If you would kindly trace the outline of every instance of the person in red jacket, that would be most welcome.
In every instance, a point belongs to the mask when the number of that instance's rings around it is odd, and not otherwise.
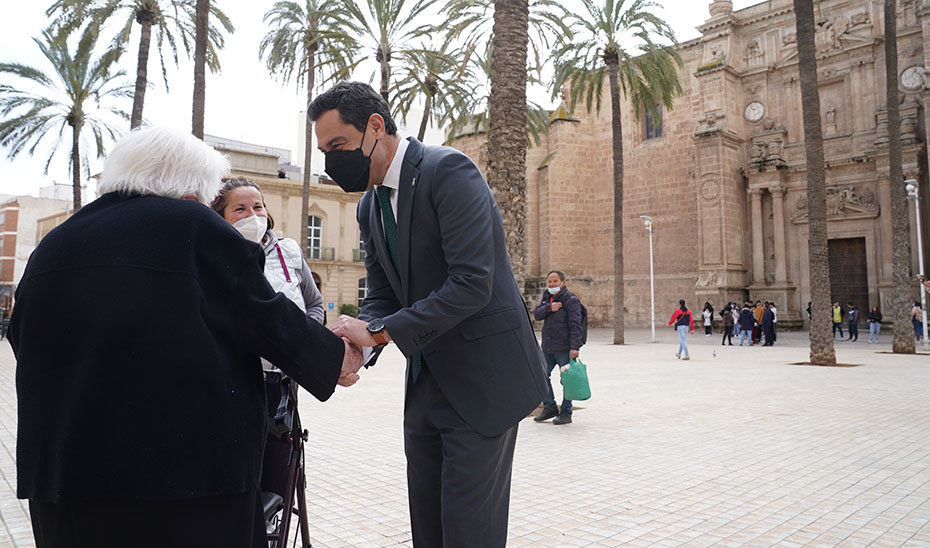
[[[679,335],[680,341],[680,345],[675,357],[684,360],[689,360],[690,358],[686,342],[686,332],[690,329],[690,333],[694,334],[694,327],[692,315],[685,305],[685,299],[679,300],[679,308],[675,310],[668,325],[670,326],[675,325]]]

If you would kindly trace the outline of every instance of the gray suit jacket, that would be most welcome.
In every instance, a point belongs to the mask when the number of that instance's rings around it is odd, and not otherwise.
[[[499,435],[525,417],[547,394],[543,358],[510,267],[501,217],[492,192],[474,163],[459,151],[446,147],[428,147],[410,137],[401,172],[397,209],[399,272],[393,266],[383,232],[380,208],[372,187],[359,202],[357,216],[366,250],[368,292],[359,312],[362,319],[382,318],[394,342],[408,359],[420,350],[434,379],[457,412],[472,428],[484,435]]]

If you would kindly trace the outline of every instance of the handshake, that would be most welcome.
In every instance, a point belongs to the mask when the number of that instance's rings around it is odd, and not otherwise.
[[[357,373],[361,368],[364,362],[362,348],[378,346],[367,329],[367,322],[349,316],[343,315],[330,325],[330,330],[343,339],[345,346],[345,351],[341,374],[338,382],[339,386],[350,387],[360,379]]]

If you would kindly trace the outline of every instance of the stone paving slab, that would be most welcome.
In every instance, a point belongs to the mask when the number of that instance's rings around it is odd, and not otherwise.
[[[594,398],[577,404],[573,425],[560,426],[524,420],[520,427],[514,467],[509,543],[512,547],[867,547],[930,547],[930,357],[889,355],[890,333],[882,345],[837,342],[838,360],[863,365],[849,369],[787,365],[808,360],[806,333],[780,333],[776,347],[719,347],[719,335],[689,337],[692,361],[676,360],[677,335],[663,326],[652,344],[649,330],[630,330],[625,347],[612,346],[610,331],[593,329],[581,357],[588,365]],[[307,452],[311,534],[316,548],[411,546],[406,496],[402,430],[403,364],[399,352],[389,347],[376,367],[364,372],[357,386],[340,390],[323,405],[304,392],[300,404],[303,423],[311,432]],[[15,499],[15,418],[14,364],[8,343],[2,342],[0,354],[0,548],[33,546],[26,504]]]

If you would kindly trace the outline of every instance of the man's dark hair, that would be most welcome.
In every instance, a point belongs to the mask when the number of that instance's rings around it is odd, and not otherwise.
[[[342,122],[353,126],[364,134],[369,119],[372,114],[379,114],[384,120],[386,132],[390,135],[394,135],[398,129],[391,115],[389,106],[381,95],[368,84],[359,82],[340,82],[325,92],[317,96],[310,104],[308,114],[313,123],[327,111],[335,109],[339,112]]]
[[[552,274],[554,273],[558,275],[561,282],[566,280],[566,276],[564,272],[559,270],[552,270],[548,272],[547,277]]]

